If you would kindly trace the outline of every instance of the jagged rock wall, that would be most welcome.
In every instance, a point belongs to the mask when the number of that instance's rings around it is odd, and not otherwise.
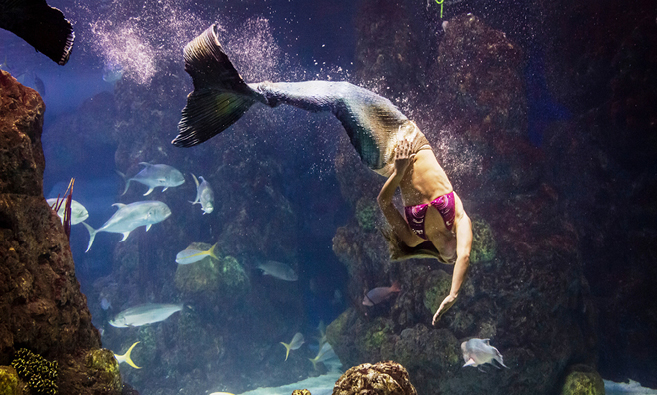
[[[10,365],[18,348],[26,348],[50,360],[58,360],[60,368],[57,384],[61,393],[78,394],[117,394],[121,392],[117,363],[112,357],[103,366],[87,366],[87,354],[99,351],[100,339],[98,332],[91,324],[91,317],[77,279],[68,241],[58,216],[50,209],[43,196],[42,181],[45,162],[41,145],[41,135],[45,106],[37,92],[20,84],[6,72],[0,71],[0,318],[0,365]]]

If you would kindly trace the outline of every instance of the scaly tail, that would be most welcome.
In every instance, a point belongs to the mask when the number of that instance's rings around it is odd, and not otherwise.
[[[85,252],[88,252],[95,238],[97,231],[83,221],[82,223],[86,228],[88,231],[90,235],[90,238],[88,246]]]
[[[280,342],[280,344],[284,345],[286,349],[286,354],[285,361],[287,361],[289,355],[291,344],[283,343],[285,342]]]
[[[182,117],[178,125],[179,134],[171,143],[179,147],[190,147],[201,143],[221,132],[233,124],[257,101],[267,102],[263,96],[248,86],[243,80],[228,58],[217,38],[217,25],[216,23],[186,45],[184,49],[185,69],[193,79],[194,91],[188,95],[187,104],[182,112]]]
[[[117,170],[115,170],[117,174],[121,176],[125,183],[125,188],[121,196],[125,195],[127,193],[130,183],[132,180],[133,179],[128,179],[125,174]]]

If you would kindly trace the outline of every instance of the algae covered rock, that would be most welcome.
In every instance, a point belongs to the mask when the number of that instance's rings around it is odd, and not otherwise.
[[[470,256],[471,263],[488,262],[495,258],[497,251],[497,245],[494,237],[492,228],[489,223],[482,219],[475,217],[472,222],[473,236],[472,246]]]
[[[121,391],[122,387],[118,361],[115,359],[113,352],[107,349],[95,349],[88,352],[86,358],[86,364],[89,369],[90,373],[96,376],[97,380],[103,387],[117,391]]]
[[[303,390],[294,390],[292,394],[293,395],[311,395],[311,392],[306,389],[301,389]]]
[[[250,281],[241,264],[233,256],[226,256],[222,257],[218,260],[208,256],[201,260],[192,264],[178,265],[176,272],[174,281],[177,289],[184,294],[191,297],[201,294],[213,293],[226,296],[230,295],[233,298],[247,293],[250,287]],[[205,250],[209,249],[211,245],[204,243],[195,243],[195,247]]]
[[[355,216],[357,220],[360,227],[366,232],[373,232],[376,228],[376,222],[378,210],[378,207],[375,201],[367,198],[362,198],[357,201],[356,207]]]
[[[449,293],[452,280],[451,275],[442,270],[433,270],[428,276],[425,282],[423,304],[432,314],[437,310],[444,299]]]
[[[19,379],[17,374],[14,368],[10,366],[0,366],[0,395],[18,395],[23,393],[19,386]]]
[[[417,395],[416,390],[410,382],[408,373],[403,366],[393,361],[386,361],[373,364],[366,363],[351,368],[344,373],[336,383],[332,395]]]
[[[604,384],[603,380],[596,370],[586,365],[577,365],[570,368],[571,372],[567,376],[560,395],[601,395],[605,394]]]

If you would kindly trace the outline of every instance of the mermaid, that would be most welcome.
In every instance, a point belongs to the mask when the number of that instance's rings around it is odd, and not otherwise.
[[[364,164],[387,179],[378,196],[377,200],[391,230],[383,235],[388,239],[392,261],[413,258],[432,258],[454,266],[451,288],[433,317],[432,325],[455,303],[467,271],[472,240],[471,223],[443,168],[439,164],[427,139],[417,126],[386,98],[347,82],[318,81],[245,83],[228,58],[217,38],[217,26],[213,25],[185,46],[184,53],[185,69],[193,79],[194,90],[188,97],[179,126],[179,134],[171,143],[180,147],[190,147],[201,143],[221,132],[233,124],[257,101],[273,108],[283,103],[313,112],[332,112],[342,124],[351,142]],[[393,197],[399,187],[405,208],[403,217],[393,204]]]

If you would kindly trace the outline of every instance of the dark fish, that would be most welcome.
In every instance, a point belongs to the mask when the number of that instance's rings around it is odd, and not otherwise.
[[[378,287],[371,290],[364,296],[362,304],[366,306],[373,306],[385,300],[392,295],[392,293],[400,292],[399,282],[395,281],[390,287]]]
[[[60,65],[65,65],[69,58],[73,46],[75,35],[72,27],[61,11],[48,5],[45,0],[0,0],[0,28],[10,31],[23,39],[37,50],[45,55]]]

